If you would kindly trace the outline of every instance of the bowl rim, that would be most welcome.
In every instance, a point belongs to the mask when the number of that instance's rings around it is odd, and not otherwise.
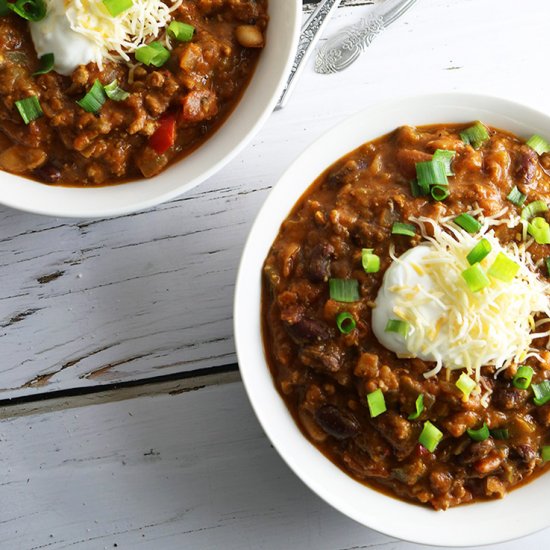
[[[245,102],[253,95],[260,68],[266,64],[261,61],[266,57],[267,51],[263,51],[251,79],[238,102],[220,126],[204,143],[185,158],[170,164],[167,168],[153,178],[133,180],[124,183],[93,187],[51,186],[16,174],[0,171],[0,204],[10,208],[34,214],[65,218],[89,219],[110,217],[129,214],[145,210],[178,197],[194,188],[217,173],[248,146],[272,113],[283,90],[293,63],[298,45],[302,16],[302,1],[291,0],[277,5],[279,24],[288,29],[288,40],[281,45],[275,38],[269,40],[274,25],[268,26],[268,46],[273,43],[273,55],[281,56],[285,62],[276,67],[270,92],[262,91],[253,108],[255,114],[234,128],[238,132],[244,128],[237,138],[237,142],[233,145],[229,131],[223,131],[244,109]],[[178,173],[185,165],[186,160],[194,157],[201,154],[201,160],[196,161],[209,166],[203,170],[193,167],[194,175],[188,176],[184,183],[174,185],[168,182],[182,177]],[[217,159],[211,165],[201,152],[212,142],[222,150],[217,152]],[[158,192],[143,191],[142,185],[154,186],[161,183],[166,189]],[[270,1],[268,9],[270,16],[273,14]],[[265,71],[273,71],[271,64]],[[63,203],[64,198],[70,205]],[[16,186],[25,186],[22,190]]]
[[[277,216],[277,205],[290,203],[292,207],[317,176],[344,154],[340,152],[323,156],[328,146],[362,123],[391,113],[414,110],[420,105],[431,110],[446,109],[453,111],[446,123],[484,119],[493,117],[507,119],[510,125],[528,126],[532,133],[550,132],[550,116],[518,102],[494,96],[460,92],[446,92],[395,98],[377,103],[343,120],[307,147],[286,170],[272,189],[256,217],[245,244],[238,270],[234,298],[234,331],[236,351],[242,379],[256,417],[276,450],[290,468],[311,490],[333,507],[359,523],[389,536],[416,543],[437,546],[461,547],[501,543],[534,533],[550,526],[550,518],[540,513],[535,517],[523,512],[519,517],[507,517],[504,523],[499,513],[518,503],[531,510],[537,496],[536,488],[541,488],[543,478],[548,488],[550,484],[550,472],[508,494],[503,500],[481,501],[439,512],[386,495],[356,481],[337,467],[302,435],[277,391],[264,355],[260,326],[260,298],[261,266],[273,240],[262,236],[270,222],[279,224],[267,230],[273,238],[278,232],[280,224],[290,212],[290,207]],[[341,494],[347,491],[355,498],[361,492],[371,494],[365,501],[372,507],[361,510]],[[462,529],[452,528],[463,517],[476,521],[479,515],[488,523],[476,529],[471,524],[461,524]],[[313,163],[314,176],[301,183],[296,173]],[[379,131],[364,130],[365,137],[346,152],[383,134]],[[324,161],[318,161],[320,168],[315,165],[315,157],[318,153]],[[480,115],[463,119],[466,113],[471,115],[473,110]],[[401,124],[422,124],[402,119]],[[425,124],[446,122],[426,119]],[[319,474],[330,474],[320,479]]]

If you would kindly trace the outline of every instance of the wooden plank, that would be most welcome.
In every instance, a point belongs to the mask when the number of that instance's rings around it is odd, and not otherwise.
[[[519,11],[515,0],[424,0],[375,41],[364,57],[344,73],[329,76],[315,74],[310,64],[285,110],[275,113],[253,143],[226,168],[190,194],[150,211],[106,220],[70,221],[40,217],[0,208],[0,343],[4,358],[0,366],[0,399],[183,372],[235,362],[232,334],[232,297],[238,259],[253,219],[268,192],[288,164],[314,139],[355,111],[387,98],[432,91],[472,90],[506,96],[546,109],[549,72],[540,69],[546,65],[546,16],[550,10],[546,0],[530,0]],[[326,35],[368,13],[370,6],[340,8]],[[483,36],[488,46],[481,51],[477,42],[465,39],[465,28],[470,36]],[[433,25],[434,21],[454,23]]]
[[[270,445],[254,417],[240,382],[185,393],[159,394],[102,404],[96,395],[80,398],[79,407],[43,413],[16,408],[17,415],[0,421],[0,501],[0,538],[3,548],[60,550],[64,549],[133,548],[206,550],[211,549],[320,550],[382,548],[397,550],[420,550],[429,548],[397,541],[365,528],[336,512],[305,487],[288,468]],[[500,545],[499,550],[538,550],[547,546],[548,530],[519,541]]]

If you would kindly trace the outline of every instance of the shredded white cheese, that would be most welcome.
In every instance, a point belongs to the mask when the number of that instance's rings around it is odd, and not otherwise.
[[[391,316],[408,322],[411,327],[408,336],[392,349],[402,355],[412,356],[435,362],[435,367],[424,375],[433,377],[444,367],[450,370],[463,369],[479,381],[481,366],[494,365],[498,372],[512,365],[521,363],[531,356],[542,360],[532,345],[534,339],[549,336],[550,332],[544,325],[550,321],[550,284],[537,275],[535,265],[527,249],[529,243],[501,243],[494,233],[494,226],[505,224],[512,229],[524,222],[516,216],[504,217],[506,209],[492,217],[484,217],[479,209],[471,213],[484,224],[478,233],[471,235],[453,223],[451,218],[436,221],[423,217],[409,219],[418,225],[425,242],[417,247],[418,252],[398,258],[392,253],[394,263],[388,270],[383,281],[393,281],[391,288],[382,286],[373,315],[373,326],[377,315]],[[492,252],[480,263],[486,272],[501,251],[520,266],[517,276],[508,283],[491,278],[491,285],[474,294],[468,287],[461,273],[470,266],[465,257],[483,237],[491,244]],[[378,339],[397,338],[386,333]],[[535,323],[535,315],[544,316]],[[377,323],[380,328],[385,321],[381,319]]]
[[[168,0],[169,4],[159,0],[133,0],[132,7],[115,17],[109,13],[102,0],[65,0],[66,15],[70,23],[71,29],[87,38],[98,47],[99,53],[94,61],[101,67],[103,58],[114,61],[130,61],[129,54],[135,52],[138,48],[159,37],[172,18],[172,12],[180,7],[184,0]],[[167,39],[165,45],[170,46]]]

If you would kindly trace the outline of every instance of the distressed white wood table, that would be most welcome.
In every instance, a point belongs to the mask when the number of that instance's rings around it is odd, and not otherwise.
[[[550,17],[548,0],[423,0],[374,42],[368,53],[346,72],[329,76],[314,74],[311,61],[286,109],[275,113],[253,143],[231,164],[192,193],[152,210],[112,219],[88,221],[44,218],[0,208],[0,544],[0,548],[18,549],[105,548],[342,549],[383,547],[403,550],[421,547],[389,538],[362,527],[334,511],[303,486],[272,449],[253,416],[237,373],[232,335],[232,300],[236,268],[248,229],[264,198],[283,170],[307,144],[354,111],[389,97],[448,90],[485,92],[515,99],[544,110],[550,110],[547,23]],[[348,0],[328,27],[327,35],[369,13],[372,1]],[[504,549],[532,550],[548,547],[549,530],[500,547]]]

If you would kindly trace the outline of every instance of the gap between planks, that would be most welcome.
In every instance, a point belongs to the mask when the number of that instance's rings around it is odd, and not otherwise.
[[[107,388],[103,387],[95,387],[78,389],[73,391],[63,391],[37,396],[30,396],[8,400],[0,400],[0,420],[33,415],[106,403],[110,403],[142,397],[151,397],[168,394],[174,395],[201,390],[208,387],[240,382],[241,378],[237,365],[227,365],[227,366],[204,369],[172,376],[160,377],[154,380],[150,379],[112,385]]]

